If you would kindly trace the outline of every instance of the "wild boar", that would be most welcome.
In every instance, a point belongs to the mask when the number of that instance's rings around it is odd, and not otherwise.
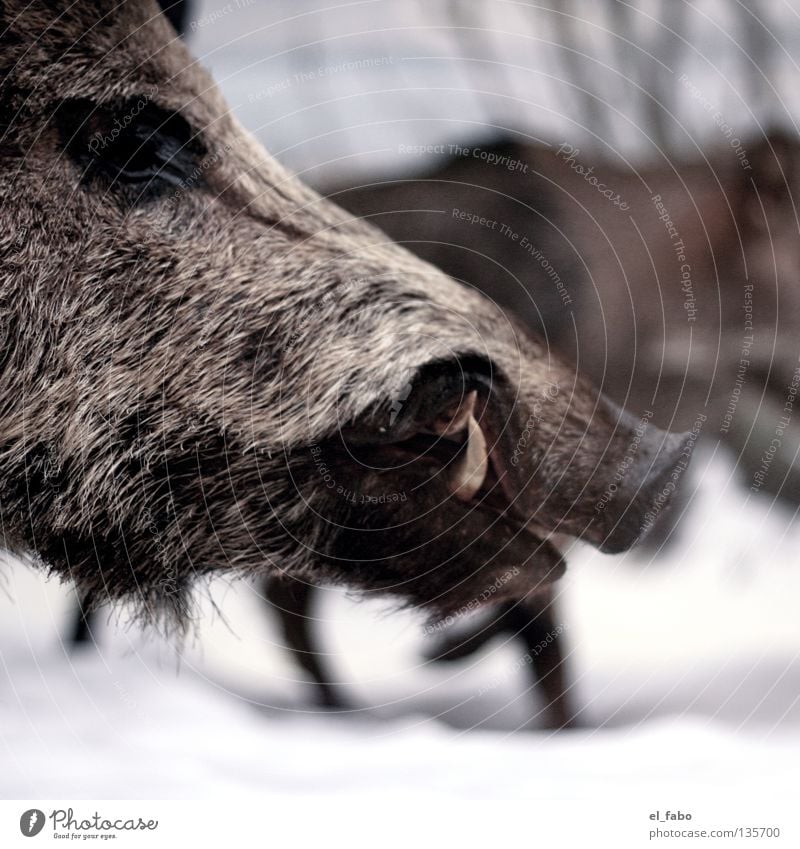
[[[35,559],[94,600],[133,599],[145,616],[186,623],[196,579],[216,574],[269,575],[301,583],[336,582],[421,608],[434,619],[472,608],[490,585],[501,584],[492,602],[514,602],[545,590],[564,570],[560,536],[577,537],[610,552],[626,550],[647,531],[647,515],[688,461],[692,436],[638,427],[532,333],[493,304],[305,187],[268,156],[232,116],[220,94],[151,2],[7,2],[0,9],[0,100],[2,228],[0,232],[0,511],[6,548]]]

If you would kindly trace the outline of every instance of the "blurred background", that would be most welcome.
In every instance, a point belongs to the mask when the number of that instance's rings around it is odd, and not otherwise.
[[[321,184],[342,176],[416,172],[421,164],[402,150],[414,145],[467,143],[517,132],[529,140],[570,141],[574,146],[640,160],[690,151],[719,140],[720,131],[707,105],[722,113],[741,139],[749,141],[770,126],[794,128],[800,98],[797,82],[800,30],[796,3],[724,0],[616,2],[497,2],[493,0],[390,3],[375,0],[337,5],[300,0],[264,3],[242,1],[228,5],[196,1],[188,18],[188,44],[214,75],[236,113],[274,155],[310,182]],[[680,78],[684,75],[701,90],[701,99]]]
[[[195,633],[180,645],[129,624],[123,611],[104,611],[93,627],[97,643],[75,648],[67,640],[76,613],[74,595],[18,562],[3,570],[0,588],[0,654],[5,682],[0,692],[1,794],[6,798],[32,797],[167,798],[239,795],[401,795],[405,798],[596,798],[605,794],[703,791],[720,795],[757,786],[760,793],[784,793],[800,779],[800,532],[795,499],[753,490],[741,473],[747,443],[758,462],[766,446],[761,435],[732,446],[720,437],[716,419],[703,430],[677,531],[667,544],[610,558],[576,545],[554,599],[577,728],[559,731],[542,727],[543,703],[513,633],[503,633],[467,658],[448,664],[426,662],[430,641],[418,616],[321,588],[312,624],[331,674],[351,706],[338,712],[316,708],[308,679],[291,661],[258,586],[219,582],[204,591]],[[634,172],[666,167],[680,176],[683,162],[716,154],[714,173],[742,172],[742,157],[778,128],[793,138],[800,109],[800,5],[782,0],[527,3],[502,0],[332,3],[315,0],[205,0],[189,4],[184,29],[190,48],[211,71],[238,117],[281,162],[319,190],[418,176],[445,165],[455,145],[488,147],[499,140],[554,149],[568,143],[585,163],[605,161]],[[613,313],[595,319],[613,332]]]

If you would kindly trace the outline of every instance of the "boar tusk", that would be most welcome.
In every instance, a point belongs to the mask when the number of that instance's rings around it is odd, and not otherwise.
[[[474,416],[470,413],[467,423],[467,443],[455,464],[454,473],[449,487],[454,496],[461,500],[470,501],[481,488],[487,476],[489,460],[486,439],[480,426]]]
[[[466,429],[469,419],[473,417],[477,401],[477,392],[473,390],[464,396],[464,399],[457,409],[449,415],[447,414],[441,416],[434,426],[435,432],[442,436],[453,436],[461,433]]]

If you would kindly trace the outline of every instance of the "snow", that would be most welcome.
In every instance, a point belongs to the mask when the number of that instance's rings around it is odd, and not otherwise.
[[[732,486],[731,467],[724,458],[700,455],[696,469],[699,484],[680,542],[653,562],[632,553],[610,558],[584,548],[573,553],[560,598],[584,729],[556,734],[525,727],[532,701],[512,646],[495,643],[479,657],[446,667],[422,663],[423,632],[419,620],[376,603],[358,603],[337,592],[326,591],[319,619],[333,665],[357,707],[338,716],[311,707],[302,677],[284,657],[257,593],[249,584],[212,586],[195,637],[182,646],[109,618],[96,648],[71,653],[60,641],[71,610],[70,592],[18,563],[4,567],[5,592],[0,603],[0,752],[0,797],[95,799],[295,798],[394,799],[425,805],[433,797],[449,801],[631,797],[646,787],[651,798],[670,799],[692,787],[720,799],[757,787],[761,798],[784,796],[800,779],[800,626],[796,612],[800,581],[796,555],[800,529],[789,514]]]

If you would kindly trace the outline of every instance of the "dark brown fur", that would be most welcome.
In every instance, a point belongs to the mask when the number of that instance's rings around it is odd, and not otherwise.
[[[800,430],[795,416],[784,433],[776,433],[794,380],[796,389],[800,349],[796,328],[800,320],[800,227],[797,214],[797,181],[800,174],[800,140],[776,133],[747,145],[749,168],[726,146],[644,167],[555,144],[549,146],[512,142],[490,145],[460,145],[466,152],[424,172],[361,186],[327,189],[333,200],[380,227],[410,250],[486,294],[545,338],[618,403],[638,413],[647,408],[660,426],[690,428],[699,421],[703,439],[728,443],[737,457],[744,485],[800,502]],[[480,226],[453,215],[453,210],[468,211],[499,223],[496,227]],[[776,434],[782,444],[762,479],[764,456]],[[678,234],[670,232],[653,197],[658,196]],[[559,293],[545,260],[563,281],[569,302]],[[524,237],[541,252],[542,260],[520,247]],[[488,164],[480,152],[493,153],[502,164]],[[746,327],[746,296],[752,309],[752,328]],[[680,242],[685,260],[675,251]],[[689,280],[682,278],[687,263]]]

